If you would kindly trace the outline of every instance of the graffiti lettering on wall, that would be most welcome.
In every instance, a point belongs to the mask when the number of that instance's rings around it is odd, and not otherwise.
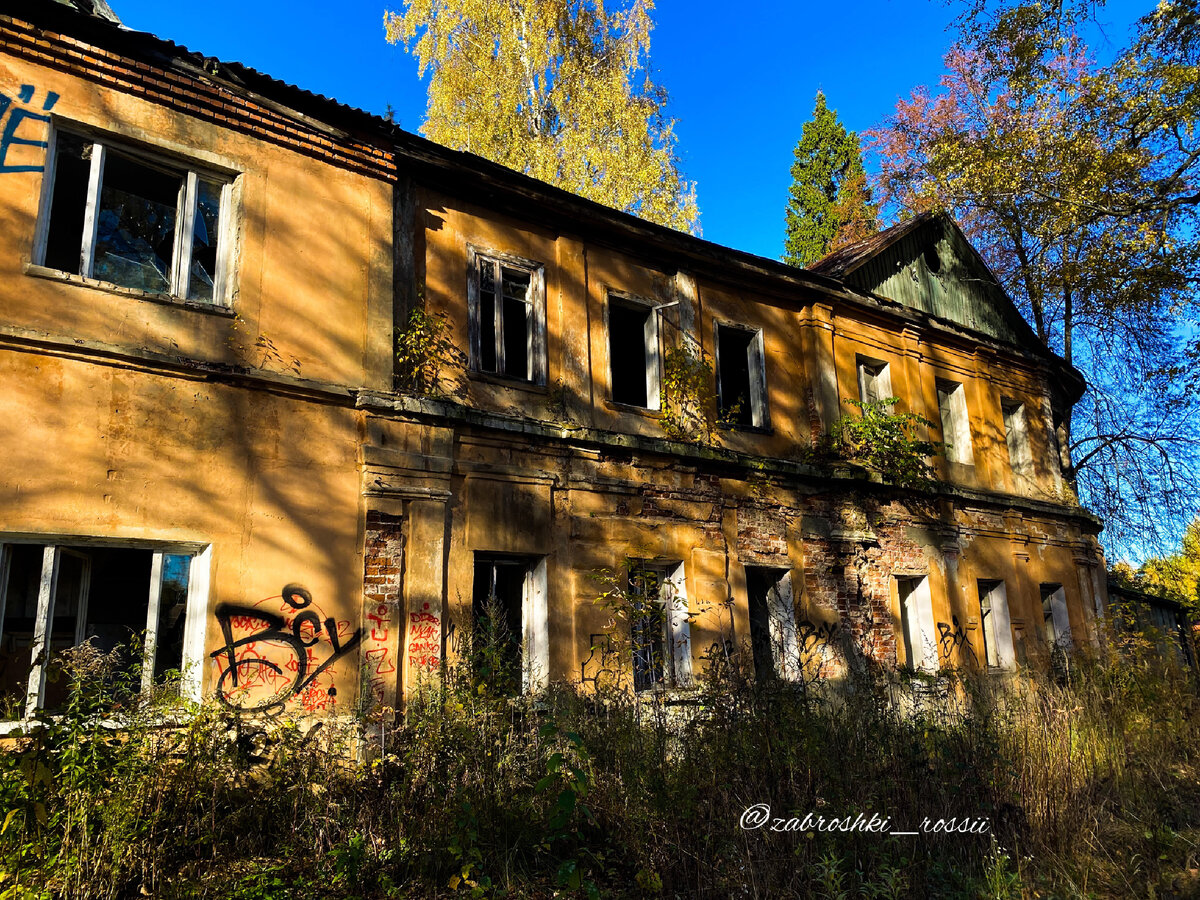
[[[224,646],[209,654],[218,667],[217,696],[229,708],[249,712],[277,711],[293,700],[310,713],[329,709],[337,700],[332,670],[333,665],[362,642],[363,628],[350,632],[350,623],[323,616],[313,602],[312,593],[298,584],[287,584],[280,596],[266,598],[253,605],[219,603],[214,611],[224,639]]]
[[[369,629],[366,640],[375,646],[366,647],[363,654],[366,681],[376,704],[384,702],[387,680],[386,676],[396,673],[396,663],[390,657],[388,645],[390,616],[387,605],[379,603],[374,610],[367,613]]]
[[[409,635],[407,653],[408,665],[415,672],[430,671],[439,668],[441,657],[441,620],[439,616],[429,612],[429,604],[425,603],[422,612],[410,612]]]
[[[936,623],[939,634],[939,641],[943,658],[951,661],[953,650],[962,650],[964,661],[975,662],[976,658],[966,630],[960,624],[956,615],[952,615],[952,626],[942,622]]]
[[[20,136],[17,131],[25,123],[48,123],[50,116],[32,112],[25,107],[33,102],[35,90],[33,85],[23,84],[17,92],[16,101],[21,106],[14,106],[14,99],[0,92],[0,122],[4,122],[0,137],[0,173],[42,172],[45,165],[11,163],[7,160],[12,147],[23,146],[43,150],[47,148],[48,142]],[[55,92],[47,92],[41,108],[44,113],[50,111],[60,97]],[[39,128],[40,134],[40,126],[32,124],[30,128]]]
[[[581,683],[598,687],[602,685],[612,685],[618,683],[621,673],[620,662],[612,646],[612,636],[607,633],[595,633],[590,635],[590,655],[581,663]]]

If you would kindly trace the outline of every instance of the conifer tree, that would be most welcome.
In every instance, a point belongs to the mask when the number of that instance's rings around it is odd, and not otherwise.
[[[792,181],[785,216],[785,249],[783,261],[796,266],[809,266],[833,250],[869,236],[878,229],[877,206],[873,204],[862,161],[858,136],[844,128],[835,111],[828,109],[824,94],[818,91],[812,118],[804,124],[801,137],[794,150],[794,161],[791,169]]]

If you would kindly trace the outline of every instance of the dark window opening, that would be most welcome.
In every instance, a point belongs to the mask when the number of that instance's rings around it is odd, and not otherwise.
[[[535,378],[532,369],[534,327],[534,315],[531,271],[502,264],[499,260],[480,258],[479,263],[479,323],[480,331],[479,366],[481,371],[530,382]]]
[[[722,417],[736,425],[756,426],[755,406],[752,391],[752,379],[755,373],[754,358],[758,332],[718,325],[717,332],[719,410]]]
[[[4,719],[20,718],[31,693],[37,693],[38,684],[30,685],[31,674],[41,682],[40,708],[55,711],[67,701],[69,685],[63,652],[86,643],[97,653],[109,656],[110,663],[97,668],[117,688],[134,692],[164,681],[169,673],[179,673],[183,663],[183,645],[191,556],[162,554],[161,581],[152,584],[155,552],[126,548],[60,547],[55,551],[38,544],[7,545],[8,578],[3,590],[4,617],[0,634],[0,694]],[[45,664],[31,658],[38,628],[46,630],[48,655]],[[53,578],[53,557],[57,556],[57,576]]]
[[[667,639],[667,617],[663,599],[666,578],[664,569],[638,564],[629,573],[629,591],[632,599],[631,622],[634,680],[635,691],[643,691],[664,685],[669,678],[670,668]]]
[[[474,677],[491,685],[500,694],[516,694],[521,690],[524,629],[524,610],[530,564],[523,558],[476,554],[474,567],[472,665]]]
[[[44,266],[80,275],[84,222],[87,204],[90,166],[93,145],[74,135],[60,132],[56,137],[54,180],[44,258]]]
[[[786,646],[786,636],[790,631],[782,621],[777,621],[772,628],[772,616],[778,620],[785,616],[792,616],[794,621],[794,612],[789,608],[784,608],[779,592],[781,579],[788,574],[786,570],[747,566],[746,571],[751,647],[756,680],[768,680],[780,676],[776,662],[783,654],[794,652],[794,648]]]
[[[653,349],[651,342],[654,334],[653,310],[646,306],[610,300],[609,311],[609,344],[612,396],[614,402],[643,407],[650,407],[652,377],[651,368]]]

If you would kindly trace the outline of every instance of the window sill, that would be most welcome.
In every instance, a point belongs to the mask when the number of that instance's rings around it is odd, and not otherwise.
[[[24,268],[25,274],[34,277],[76,285],[115,294],[224,317],[233,318],[235,314],[233,309],[227,306],[184,299],[168,294],[158,293],[120,286],[113,283],[87,278],[66,272],[29,263]]]
[[[531,393],[545,395],[549,392],[547,386],[524,380],[472,370],[468,372],[468,378],[473,381],[504,387],[522,390]]]
[[[606,408],[615,412],[633,414],[652,419],[657,419],[661,418],[661,410],[605,399],[603,402]]]
[[[775,430],[769,426],[760,426],[731,423],[718,423],[718,429],[722,431],[731,432],[770,436],[775,434]]]

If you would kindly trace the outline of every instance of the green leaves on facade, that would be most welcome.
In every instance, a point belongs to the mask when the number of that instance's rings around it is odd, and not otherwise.
[[[785,250],[782,261],[806,268],[832,251],[870,236],[878,230],[878,208],[874,205],[863,166],[858,137],[845,129],[834,110],[828,110],[823,92],[818,92],[812,119],[804,124],[801,137],[794,150],[794,162],[791,169],[792,181],[785,216]]]
[[[936,480],[936,473],[927,460],[943,449],[943,445],[919,438],[919,430],[933,428],[935,424],[919,414],[893,412],[899,398],[892,397],[872,402],[849,400],[843,401],[860,409],[860,415],[844,415],[834,426],[828,438],[828,452],[837,457],[858,463],[878,473],[886,483],[907,487],[930,485]]]
[[[470,152],[592,200],[680,230],[694,231],[699,223],[693,185],[680,175],[672,120],[666,116],[667,93],[647,74],[653,0],[626,0],[610,13],[599,0],[527,0],[508,2],[485,0],[405,0],[402,11],[385,13],[387,40],[406,45],[418,60],[420,76],[431,73],[424,135],[445,146]]]

